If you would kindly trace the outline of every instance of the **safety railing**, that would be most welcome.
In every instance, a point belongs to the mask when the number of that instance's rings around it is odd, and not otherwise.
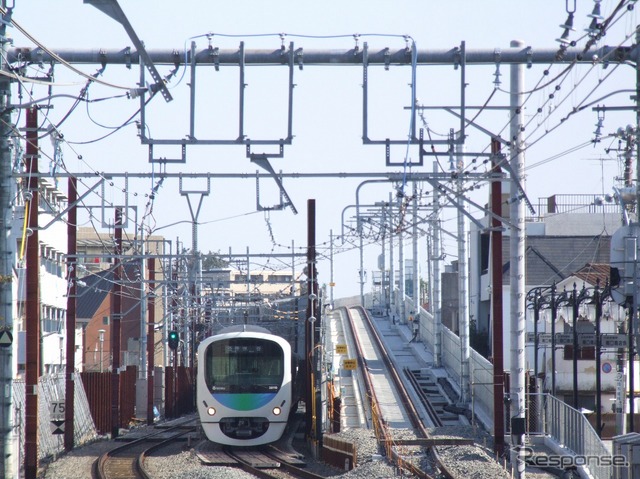
[[[544,393],[533,393],[527,395],[527,424],[529,434],[543,434],[550,437],[561,446],[580,458],[576,463],[585,465],[593,477],[599,479],[608,479],[612,477],[611,454],[589,422],[585,415],[554,396]]]
[[[612,467],[608,465],[611,454],[583,414],[555,397],[543,393],[527,394],[527,434],[548,436],[577,456],[585,460],[592,476],[596,478],[610,478],[612,474]],[[473,410],[482,409],[491,421],[493,417],[493,364],[472,349],[470,358],[472,379]],[[461,350],[459,337],[443,325],[441,343],[442,364],[454,382],[460,383],[461,371]],[[429,350],[433,352],[435,333],[435,324],[431,314],[420,307],[420,339]],[[407,316],[413,309],[413,299],[405,297],[405,308]],[[400,315],[400,307],[391,312]],[[401,322],[406,323],[407,318],[400,318]],[[608,458],[603,460],[597,458]]]

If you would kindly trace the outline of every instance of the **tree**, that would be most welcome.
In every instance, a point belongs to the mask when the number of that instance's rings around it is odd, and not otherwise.
[[[202,270],[209,270],[219,268],[225,268],[229,267],[229,263],[223,259],[220,252],[214,252],[210,251],[207,253],[201,253],[202,257]],[[181,254],[186,258],[188,266],[191,266],[192,262],[191,249],[187,248],[184,248]]]
[[[207,253],[202,255],[202,266],[203,270],[206,270],[220,268],[227,268],[229,265],[228,261],[223,260],[219,251],[214,253],[210,251]]]

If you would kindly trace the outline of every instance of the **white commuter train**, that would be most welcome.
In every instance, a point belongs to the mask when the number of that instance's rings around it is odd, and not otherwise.
[[[259,326],[243,325],[224,328],[217,334],[202,341],[198,348],[197,387],[197,407],[203,429],[208,439],[214,443],[236,446],[253,446],[271,443],[280,439],[285,429],[294,398],[292,353],[290,343]]]

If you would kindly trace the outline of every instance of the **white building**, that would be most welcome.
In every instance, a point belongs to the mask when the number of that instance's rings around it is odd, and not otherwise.
[[[67,198],[49,179],[40,179],[39,184],[40,201],[38,206],[39,210],[40,272],[39,274],[40,294],[40,308],[41,356],[42,374],[63,372],[66,364],[66,342],[67,272],[66,263],[67,241],[67,223],[60,220],[54,221],[55,217],[67,207]],[[13,294],[14,314],[14,337],[18,337],[17,364],[17,377],[24,374],[26,350],[25,346],[26,334],[26,244],[29,240],[29,232],[24,222],[25,206],[22,195],[18,195],[18,201],[14,210],[14,217],[12,231],[15,261]],[[81,330],[76,329],[76,351],[80,351],[82,338]],[[81,370],[81,355],[76,353],[75,368]]]

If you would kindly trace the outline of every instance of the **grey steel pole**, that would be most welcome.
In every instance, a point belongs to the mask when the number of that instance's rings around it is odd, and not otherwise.
[[[551,287],[550,299],[551,307],[551,374],[552,378],[551,389],[551,395],[555,397],[556,393],[556,346],[555,339],[557,315],[557,307],[556,286],[554,281]]]
[[[510,371],[510,416],[512,420],[512,441],[517,448],[512,449],[511,459],[517,479],[525,479],[524,447],[524,430],[525,412],[525,275],[524,263],[525,249],[525,203],[519,196],[518,181],[524,187],[524,150],[522,128],[524,115],[523,108],[524,75],[525,65],[520,63],[510,65],[510,113],[511,117],[510,126],[510,163],[513,175],[510,187],[510,215],[512,222],[510,241],[511,332],[510,337],[511,358]],[[525,44],[521,41],[515,40],[510,43],[511,47],[522,48]],[[514,425],[517,425],[516,430],[518,434],[514,434]]]
[[[636,254],[634,264],[634,278],[636,278],[634,288],[632,314],[630,314],[629,339],[629,432],[635,432],[635,394],[634,373],[636,357],[640,343],[640,323],[638,319],[638,314],[640,306],[640,291],[637,284],[638,272],[638,256],[640,253],[640,245],[637,245]],[[636,211],[635,224],[640,223],[640,144],[638,137],[640,134],[640,111],[636,108],[636,119],[635,138],[637,147],[636,170]],[[640,51],[636,51],[636,104],[640,103],[640,68],[638,61],[640,58]],[[636,42],[640,41],[640,31],[636,31]]]
[[[393,236],[394,238],[393,223],[393,211],[392,194],[390,191],[389,196],[389,262],[390,266],[389,281],[389,293],[390,309],[393,316],[391,317],[395,318],[396,310],[396,305],[395,278],[394,251]]]
[[[593,302],[595,305],[595,325],[596,345],[595,350],[596,396],[596,432],[600,438],[601,437],[602,431],[602,415],[601,366],[601,322],[603,305],[602,302],[602,297],[605,296],[609,285],[605,286],[605,292],[601,297],[599,280],[597,278],[593,296]]]
[[[359,229],[359,270],[360,292],[360,303],[362,307],[365,307],[364,296],[364,272],[363,249],[363,237],[361,229]],[[360,221],[358,216],[357,222]]]
[[[578,355],[579,351],[578,338],[577,324],[579,312],[579,303],[576,283],[574,282],[571,296],[572,300],[572,338],[573,342],[572,361],[573,383],[573,405],[574,409],[578,410],[579,393],[578,386],[579,388],[578,373]]]
[[[15,241],[11,235],[12,223],[12,212],[11,203],[15,189],[15,183],[12,178],[11,157],[11,109],[7,107],[11,100],[11,84],[8,76],[0,75],[0,207],[2,211],[2,220],[0,224],[0,290],[0,327],[6,336],[13,337],[13,256]],[[12,393],[13,371],[13,343],[8,347],[0,347],[0,391],[4,391],[0,396],[0,432],[2,439],[2,448],[0,452],[0,476],[9,478],[17,475],[18,463],[13,459],[17,457],[17,437],[13,426],[13,404]],[[5,36],[10,10],[3,16],[4,22],[0,23],[0,47],[2,51],[0,58],[0,69],[7,71],[5,60],[8,40]]]
[[[461,404],[468,404],[470,397],[470,356],[469,323],[468,260],[468,244],[467,240],[468,228],[468,221],[462,210],[465,206],[462,203],[457,213],[458,255],[458,299],[460,352],[461,368],[460,399]],[[464,158],[461,154],[463,150],[461,145],[456,145],[458,179],[457,182],[457,189],[461,198],[463,195],[464,183],[462,179],[462,173],[464,169]]]
[[[379,266],[381,271],[381,301],[380,301],[383,313],[381,314],[385,317],[387,309],[386,291],[385,287],[386,281],[386,236],[386,217],[387,213],[386,208],[383,204],[382,208],[381,231],[381,257],[379,262]]]
[[[418,212],[417,182],[415,180],[413,184],[412,227],[412,250],[413,272],[413,288],[412,292],[413,298],[414,321],[419,318],[420,308],[420,278],[419,261]]]
[[[438,188],[434,186],[433,193],[433,202],[434,206],[433,217],[433,251],[432,255],[433,265],[433,304],[432,309],[434,316],[435,325],[434,350],[434,367],[441,367],[442,361],[442,322],[441,299],[441,263],[442,259],[441,250],[440,219],[439,221],[440,211],[440,197]],[[438,171],[438,163],[434,160],[433,165],[434,172]]]
[[[407,321],[406,307],[406,303],[405,299],[406,295],[405,274],[404,255],[404,247],[403,243],[404,239],[403,230],[403,219],[399,218],[398,234],[399,242],[399,278],[400,316],[400,323],[402,324]],[[402,203],[402,198],[399,198],[398,202]],[[398,212],[402,211],[401,204]]]
[[[246,283],[248,299],[250,298],[251,293],[250,272],[250,250],[248,246],[246,248],[246,260],[247,266]]]
[[[296,283],[295,262],[295,243],[293,239],[291,242],[291,252],[292,252],[291,256],[292,274],[291,294],[293,297],[296,293],[296,287],[295,289]]]
[[[334,278],[334,257],[333,242],[334,236],[331,228],[330,233],[330,300],[331,310],[334,306],[334,285],[335,287]]]

